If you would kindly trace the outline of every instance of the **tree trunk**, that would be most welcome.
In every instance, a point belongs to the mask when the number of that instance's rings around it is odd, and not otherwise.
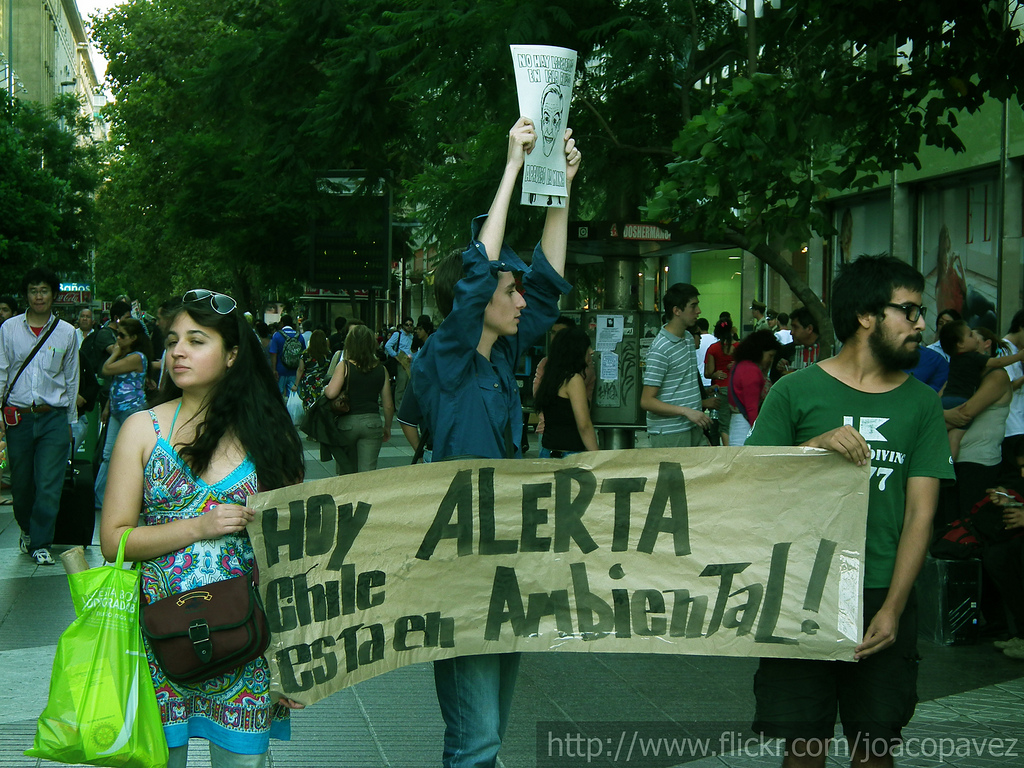
[[[832,355],[834,332],[829,314],[821,300],[777,250],[765,243],[754,244],[748,237],[740,234],[734,234],[725,238],[732,244],[755,255],[758,259],[780,274],[794,294],[812,314],[819,330],[819,359],[824,359]]]

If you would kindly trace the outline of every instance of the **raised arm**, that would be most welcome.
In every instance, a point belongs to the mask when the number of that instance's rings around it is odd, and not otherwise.
[[[521,116],[510,130],[506,163],[502,177],[488,212],[487,218],[480,231],[478,240],[484,245],[487,258],[491,261],[498,261],[504,237],[508,211],[518,176],[525,162],[525,158],[532,150],[536,143],[536,134],[532,120]]]
[[[126,356],[122,357],[123,351],[119,345],[115,345],[112,352],[101,368],[101,374],[105,377],[133,372],[142,372],[144,369],[143,359],[141,354],[130,353]]]
[[[580,167],[581,155],[572,137],[572,129],[567,129],[565,133],[566,181],[566,205],[562,207],[552,207],[548,209],[541,241],[542,248],[551,266],[559,275],[563,275],[566,259],[570,193],[573,180]]]
[[[1005,368],[1024,360],[1024,350],[1021,350],[1016,353],[996,356],[997,357],[990,357],[986,362],[986,369],[990,370],[998,368]]]

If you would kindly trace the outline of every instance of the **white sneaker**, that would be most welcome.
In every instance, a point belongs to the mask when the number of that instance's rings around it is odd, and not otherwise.
[[[22,531],[19,538],[19,549],[22,554],[28,554],[29,550],[30,541],[29,534]]]
[[[55,561],[47,548],[41,548],[33,551],[31,556],[35,561],[37,565],[55,565]]]

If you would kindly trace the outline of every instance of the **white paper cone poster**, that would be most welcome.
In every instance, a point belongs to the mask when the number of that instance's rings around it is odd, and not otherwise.
[[[576,52],[565,48],[535,45],[511,45],[511,49],[517,86],[520,114],[532,120],[538,135],[537,145],[527,157],[523,171],[522,204],[545,207],[564,207],[566,203],[565,161],[563,136],[567,127],[577,58]]]

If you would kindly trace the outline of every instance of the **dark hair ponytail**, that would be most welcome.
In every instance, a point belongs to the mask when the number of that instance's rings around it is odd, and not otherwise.
[[[289,416],[259,340],[237,308],[226,314],[216,313],[208,302],[199,301],[185,304],[174,313],[171,322],[184,311],[200,326],[214,330],[221,335],[226,349],[237,348],[235,360],[209,394],[203,421],[196,426],[196,436],[192,443],[180,449],[179,453],[197,476],[208,467],[219,441],[229,432],[235,435],[254,462],[261,490],[268,490],[300,482],[304,474],[303,452],[299,436]],[[182,392],[167,375],[158,402],[165,402],[180,396]]]

